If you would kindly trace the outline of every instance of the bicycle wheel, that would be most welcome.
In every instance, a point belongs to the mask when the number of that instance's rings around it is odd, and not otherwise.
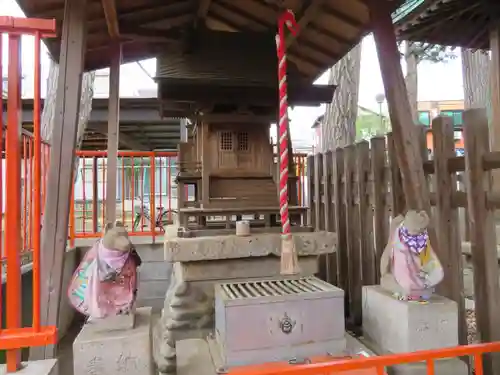
[[[134,231],[138,229],[139,224],[141,220],[141,216],[143,216],[139,213],[137,213],[135,217],[133,225],[133,229]]]
[[[157,225],[162,227],[162,228],[167,225],[172,225],[174,222],[174,214],[178,213],[174,210],[164,210],[157,221]]]

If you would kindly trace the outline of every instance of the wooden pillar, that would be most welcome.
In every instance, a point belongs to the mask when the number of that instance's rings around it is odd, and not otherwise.
[[[492,185],[491,172],[484,170],[484,158],[489,152],[488,120],[485,109],[472,109],[464,112],[464,132],[465,162],[467,181],[467,199],[470,218],[470,235],[471,251],[474,273],[474,282],[475,310],[478,336],[481,342],[496,342],[500,340],[500,295],[497,246],[494,215],[494,209],[490,206],[488,197],[492,194]],[[483,356],[483,373],[487,375],[500,374],[500,353]]]
[[[66,0],[65,5],[63,26],[61,34],[60,69],[57,86],[57,101],[55,110],[50,162],[47,182],[45,212],[43,218],[43,224],[41,250],[41,279],[43,284],[41,290],[41,326],[57,326],[59,315],[59,305],[61,298],[62,275],[64,258],[68,237],[68,222],[73,180],[74,163],[80,103],[83,66],[85,50],[86,24],[86,0]],[[31,352],[31,359],[53,358],[56,353],[54,345],[43,347],[33,348]]]
[[[390,1],[370,0],[368,2],[379,62],[385,89],[385,93],[389,106],[389,111],[399,167],[401,172],[404,192],[406,197],[407,207],[413,209],[425,209],[430,213],[429,193],[424,174],[422,157],[419,143],[415,141],[418,137],[417,129],[413,124],[410,105],[400,62],[400,53],[398,49],[390,12]]]
[[[120,107],[119,84],[120,80],[121,50],[121,43],[115,42],[112,49],[113,53],[110,65],[109,98],[108,111],[107,151],[107,175],[106,184],[105,211],[106,223],[115,222],[116,218],[117,175],[117,165],[119,141],[119,117]],[[153,211],[150,215],[154,215]]]
[[[500,22],[491,25],[490,36],[491,59],[490,68],[490,84],[491,106],[491,117],[489,120],[489,129],[491,149],[493,151],[500,151]],[[500,187],[500,171],[496,170],[492,172],[494,183],[494,192]]]

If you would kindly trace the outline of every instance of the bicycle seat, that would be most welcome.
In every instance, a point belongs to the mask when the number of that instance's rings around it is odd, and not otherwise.
[[[163,206],[160,206],[155,209],[159,210],[162,210],[163,208]]]

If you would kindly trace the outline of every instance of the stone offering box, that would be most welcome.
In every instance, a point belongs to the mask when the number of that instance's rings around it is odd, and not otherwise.
[[[330,354],[341,354],[346,350],[344,315],[344,291],[312,276],[295,279],[281,279],[223,283],[215,285],[215,334],[221,362],[220,367],[224,368],[269,362],[289,360],[294,357],[301,358]]]

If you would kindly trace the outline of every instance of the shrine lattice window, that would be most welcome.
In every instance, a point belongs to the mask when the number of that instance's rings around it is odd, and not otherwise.
[[[220,146],[219,146],[221,151],[232,151],[233,149],[233,136],[232,132],[220,132],[220,136],[219,143],[220,141]]]
[[[249,151],[249,137],[248,132],[238,132],[237,136],[238,146],[238,151]]]

